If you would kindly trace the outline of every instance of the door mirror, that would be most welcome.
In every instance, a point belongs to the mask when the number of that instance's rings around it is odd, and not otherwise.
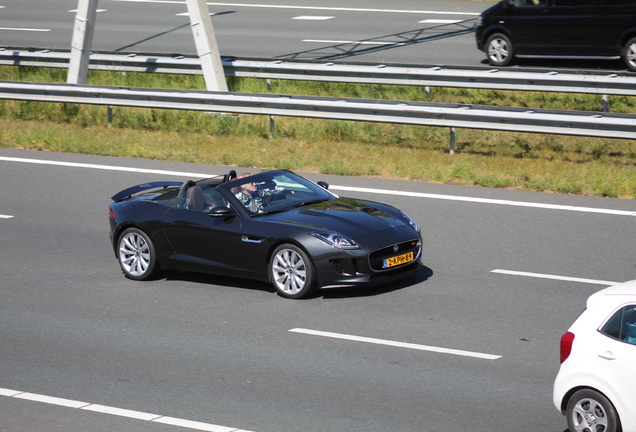
[[[328,190],[329,184],[326,182],[322,181],[318,181],[317,183],[318,185],[326,190]]]
[[[212,217],[218,217],[227,218],[236,216],[236,212],[235,212],[231,209],[225,206],[219,206],[212,208],[209,212],[209,216]]]

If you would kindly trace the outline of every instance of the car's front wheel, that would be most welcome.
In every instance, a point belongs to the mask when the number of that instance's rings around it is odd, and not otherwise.
[[[288,298],[302,298],[311,295],[315,290],[314,272],[312,262],[304,251],[295,245],[285,244],[278,247],[273,253],[269,267],[270,278],[276,289],[281,296]]]
[[[628,41],[623,50],[623,57],[624,61],[628,68],[632,71],[636,71],[636,38],[633,38]]]
[[[486,51],[489,62],[495,66],[506,66],[510,64],[514,57],[514,50],[512,42],[506,35],[499,33],[495,33],[489,37],[486,43]]]
[[[120,235],[117,246],[117,256],[121,267],[126,277],[136,280],[147,280],[155,276],[158,270],[157,258],[155,248],[153,243],[146,233],[136,228],[128,228]]]
[[[616,432],[620,431],[620,422],[614,406],[605,396],[598,392],[590,389],[584,389],[576,392],[570,399],[567,406],[566,414],[568,426],[571,432]]]

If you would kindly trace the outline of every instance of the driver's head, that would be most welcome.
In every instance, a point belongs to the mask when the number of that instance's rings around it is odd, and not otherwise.
[[[244,194],[250,195],[256,191],[256,184],[253,182],[248,182],[246,183],[245,183],[240,186],[241,190]],[[243,178],[248,177],[252,175],[251,173],[243,173],[238,177],[239,179]]]

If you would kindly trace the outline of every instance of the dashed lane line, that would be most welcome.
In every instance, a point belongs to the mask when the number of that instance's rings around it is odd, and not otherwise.
[[[60,406],[68,408],[77,409],[145,421],[181,427],[196,430],[211,432],[251,432],[246,430],[207,423],[165,416],[149,413],[113,407],[56,397],[19,391],[15,390],[0,388],[0,396],[1,396]]]
[[[448,15],[459,15],[480,16],[480,12],[437,11],[415,10],[402,10],[390,9],[368,8],[353,8],[339,7],[317,6],[280,5],[259,4],[241,3],[207,2],[207,5],[212,6],[243,7],[281,9],[292,9],[334,11],[359,12],[401,13],[410,14],[425,14]],[[185,1],[181,0],[110,0],[112,1],[146,3],[169,4],[185,4]]]
[[[0,30],[15,31],[20,31],[39,32],[50,32],[51,30],[52,29],[47,29],[27,28],[20,28],[4,27],[0,27]]]
[[[622,210],[551,204],[531,202],[495,199],[461,196],[414,192],[394,190],[331,185],[329,190],[334,190],[365,193],[387,195],[397,195],[418,198],[436,199],[467,202],[535,208],[553,210],[572,211],[577,212],[602,214],[620,216],[636,216],[636,210]],[[23,158],[7,157],[0,156],[0,161],[38,164],[68,167],[94,169],[140,173],[186,177],[203,178],[211,177],[216,174],[172,171],[96,164],[76,163],[59,161]]]
[[[537,273],[517,271],[500,269],[495,269],[490,272],[495,273],[519,276],[538,278],[566,281],[602,285],[607,285],[609,286],[618,284],[622,282],[607,281],[565,276],[554,275]]]
[[[0,214],[0,219],[9,219],[14,217],[15,216],[9,215]]]
[[[288,330],[291,332],[323,337],[347,340],[351,341],[360,342],[410,349],[433,352],[460,356],[491,360],[500,359],[501,355],[496,355],[453,349],[424,345],[395,341],[366,337],[307,329],[299,328]]]

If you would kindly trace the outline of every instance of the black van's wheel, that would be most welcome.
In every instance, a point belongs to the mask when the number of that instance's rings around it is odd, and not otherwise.
[[[636,71],[636,38],[633,38],[628,41],[623,50],[623,58],[628,68],[633,71]]]
[[[507,66],[512,62],[514,55],[514,49],[511,41],[506,35],[499,33],[495,33],[488,38],[486,45],[486,51],[489,62],[493,65],[498,66]]]

